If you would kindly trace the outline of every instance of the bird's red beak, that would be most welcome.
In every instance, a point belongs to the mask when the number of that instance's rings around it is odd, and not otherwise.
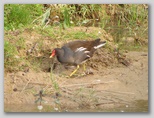
[[[53,50],[51,56],[48,58],[51,58],[55,56],[55,50]]]

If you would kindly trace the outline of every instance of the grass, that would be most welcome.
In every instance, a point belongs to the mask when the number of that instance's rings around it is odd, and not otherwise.
[[[37,4],[36,5],[30,4],[5,4],[4,7],[4,29],[7,30],[11,30],[9,29],[13,30],[23,27],[31,23],[33,19],[37,17],[42,14],[43,11],[42,10],[43,6],[40,4],[41,5]]]
[[[72,32],[68,32],[64,37],[63,35],[64,40],[65,38],[68,39],[86,39],[90,38],[95,39],[97,37],[97,33],[96,32],[94,33],[88,33],[81,31],[76,31]]]
[[[12,66],[15,66],[13,65],[17,66],[18,62],[18,61],[15,57],[17,53],[17,51],[15,47],[8,41],[4,41],[4,68],[8,70],[12,70]]]
[[[122,52],[129,51],[136,51],[140,52],[141,51],[146,51],[147,53],[148,50],[146,45],[142,46],[138,44],[133,45],[129,45],[119,44],[119,48]]]
[[[98,32],[96,31],[92,33],[87,33],[86,31],[78,30],[79,29],[72,31],[71,30],[70,32],[71,28],[62,29],[61,27],[56,27],[52,26],[52,27],[50,26],[48,27],[47,27],[44,29],[43,29],[40,27],[36,29],[37,32],[42,34],[43,36],[47,36],[52,38],[50,39],[61,40],[68,40],[83,39],[90,39],[88,38],[94,39],[98,37]],[[69,31],[67,30],[69,29]]]

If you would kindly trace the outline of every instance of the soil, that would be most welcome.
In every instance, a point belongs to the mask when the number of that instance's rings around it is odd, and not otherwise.
[[[116,109],[122,107],[124,111],[128,111],[133,108],[138,107],[138,109],[133,111],[148,111],[148,55],[148,51],[127,51],[123,53],[112,52],[104,47],[97,50],[92,58],[86,62],[86,71],[83,71],[82,64],[76,74],[72,77],[67,77],[75,68],[71,67],[66,69],[55,59],[49,59],[49,54],[39,55],[35,57],[36,61],[41,59],[42,62],[40,66],[40,70],[37,71],[27,67],[24,71],[13,72],[9,72],[5,73],[4,80],[4,103],[6,112],[24,112],[28,111],[31,112],[35,112],[39,111],[36,106],[40,104],[44,105],[44,112],[56,111],[67,112],[87,112],[94,111],[92,112],[107,111],[116,111],[122,112],[121,109]],[[39,92],[43,89],[43,97],[41,103],[39,100]],[[46,48],[52,43],[47,40],[43,42],[48,44]],[[29,39],[26,44],[31,43]],[[53,70],[50,68],[54,65]],[[135,106],[139,103],[139,107]],[[35,102],[38,100],[40,102]]]

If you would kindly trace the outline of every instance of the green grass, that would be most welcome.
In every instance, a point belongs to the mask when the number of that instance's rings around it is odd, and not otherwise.
[[[122,43],[118,43],[118,45],[119,49],[123,52],[128,51],[148,51],[147,46],[145,45],[141,46],[143,45],[138,44],[138,43],[133,45],[131,44],[129,45],[128,43],[127,45]]]
[[[97,34],[93,33],[88,33],[81,31],[71,31],[73,32],[68,32],[67,34],[62,37],[65,39],[73,39],[71,40],[76,39],[82,39],[95,38],[97,37]]]
[[[14,66],[19,67],[17,65],[19,61],[16,57],[18,53],[17,52],[16,48],[8,41],[4,41],[4,67],[5,69],[10,71],[15,70],[18,68],[13,68]]]
[[[16,41],[15,46],[16,47],[19,49],[17,50],[24,49],[26,48],[25,42],[25,39],[23,37],[19,37],[19,40]]]
[[[36,29],[37,32],[42,34],[44,36],[48,36],[52,38],[50,39],[59,40],[73,40],[78,39],[82,40],[82,39],[86,40],[84,39],[90,39],[88,38],[93,39],[98,38],[98,32],[88,33],[84,31],[74,30],[70,31],[70,28],[68,32],[67,29],[69,28],[63,29],[60,27],[56,27],[52,26],[54,27],[48,26],[50,27],[45,27],[47,28],[43,29],[40,27]]]
[[[34,19],[40,15],[41,15],[43,11],[42,12],[42,7],[44,7],[40,4],[34,4],[36,5],[30,4],[5,4],[4,7],[4,29],[7,30],[13,30],[18,29],[25,26],[30,24],[33,20]]]
[[[59,92],[60,88],[59,90],[59,85],[56,78],[55,77],[52,70],[53,66],[53,63],[51,66],[50,77],[52,84],[53,87],[56,92]]]

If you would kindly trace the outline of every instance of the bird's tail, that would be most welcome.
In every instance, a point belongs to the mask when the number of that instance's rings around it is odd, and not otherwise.
[[[94,45],[94,49],[97,49],[103,47],[106,43],[106,41],[102,41],[102,42],[98,42],[100,43],[95,46]],[[100,41],[100,39],[95,39],[98,41],[99,40]]]

